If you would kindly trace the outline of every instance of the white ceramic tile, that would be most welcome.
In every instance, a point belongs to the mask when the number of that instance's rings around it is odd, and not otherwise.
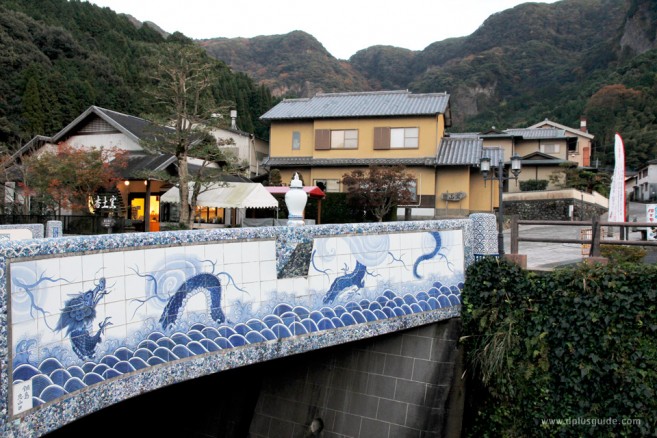
[[[401,239],[403,235],[404,234],[398,233],[392,233],[394,234],[389,234],[389,241],[390,243],[389,250],[393,252],[399,251],[401,248]]]
[[[247,301],[252,303],[260,301],[262,282],[258,282],[256,283],[249,283],[245,288],[245,292],[241,292],[243,301]]]
[[[18,323],[12,323],[11,329],[12,343],[15,345],[22,340],[35,339],[39,338],[38,328],[38,324],[37,319],[30,319],[32,320],[25,321]]]
[[[146,297],[146,290],[150,285],[151,281],[147,278],[134,274],[130,275],[126,275],[124,279],[125,296],[127,300],[138,298],[142,299]]]
[[[304,277],[296,277],[298,278],[294,278],[293,288],[295,296],[303,296],[308,294],[308,279]]]
[[[138,324],[139,327],[141,327],[143,321],[148,318],[147,307],[146,303],[141,302],[136,300],[127,300],[126,303],[126,318],[127,322],[131,325]]]
[[[221,266],[225,264],[225,243],[220,243],[222,244],[217,244],[203,245],[205,253],[204,259],[211,260],[216,263],[218,268],[221,270]]]
[[[105,328],[104,336],[102,338],[104,343],[110,340],[117,340],[119,343],[119,345],[125,345],[127,338],[127,326],[124,324],[120,325],[110,325]],[[102,348],[102,344],[98,344],[96,348],[96,357],[100,356],[99,352]],[[96,331],[98,327],[96,324]]]
[[[273,295],[276,293],[278,285],[278,280],[274,280],[270,281],[262,281],[260,284],[260,301],[265,303],[270,301]]]
[[[201,261],[206,259],[205,250],[205,245],[187,245],[182,248],[186,258],[197,260]]]
[[[407,271],[407,269],[406,269],[401,266],[393,266],[389,268],[388,269],[388,280],[391,285],[398,284],[402,282],[402,271]]]
[[[266,261],[260,261],[259,265],[260,277],[260,281],[265,281],[276,280],[277,276],[276,269],[276,262],[273,260],[268,260]]]
[[[364,279],[365,281],[365,287],[368,288],[376,287],[380,283],[388,282],[387,281],[389,277],[389,268],[385,267],[379,267],[375,268],[369,269],[367,270],[374,275],[365,275]]]
[[[137,273],[144,274],[146,270],[145,265],[145,250],[132,250],[125,252],[125,262],[126,260],[125,271],[126,275],[133,273]]]
[[[287,279],[281,279],[277,280],[277,289],[279,292],[292,294],[294,290],[294,280],[289,278],[285,278]]]
[[[226,243],[224,246],[224,265],[227,266],[233,264],[237,264],[241,263],[242,259],[242,242],[235,242],[233,243]]]
[[[52,287],[40,288],[34,292],[35,301],[37,302],[40,307],[44,309],[48,312],[55,314],[59,313],[60,309],[62,308],[61,303],[61,286],[57,285]],[[34,314],[40,313],[35,311]]]
[[[260,257],[260,261],[270,261],[276,259],[276,255],[275,240],[268,240],[266,241],[261,241],[258,243],[259,247]]]
[[[126,300],[125,281],[124,282],[125,276],[109,278],[106,279],[106,289],[109,293],[104,296],[103,300],[108,303],[113,302],[121,301],[122,302]]]
[[[42,277],[58,278],[61,276],[59,271],[60,267],[60,261],[56,258],[50,258],[48,259],[43,259],[36,261],[35,271],[34,271],[37,277],[44,276]]]
[[[40,344],[46,343],[57,342],[67,338],[66,333],[66,328],[60,331],[56,331],[57,324],[60,318],[60,314],[55,314],[53,315],[49,315],[45,317],[39,317],[37,321],[38,338]]]
[[[115,302],[113,303],[107,303],[104,305],[105,313],[105,317],[111,317],[110,321],[112,322],[113,326],[125,325],[127,323],[126,312],[126,302]]]
[[[83,280],[82,271],[82,256],[72,256],[70,257],[63,257],[59,259],[60,265],[60,277],[69,281],[74,282]]]
[[[309,277],[308,282],[308,286],[309,290],[313,292],[313,293],[322,294],[322,295],[326,293],[330,287],[331,281],[324,275],[319,276],[313,276]]]
[[[242,243],[242,262],[254,262],[259,260],[260,254],[260,249],[258,241],[249,241]]]
[[[164,266],[166,261],[166,257],[165,248],[156,248],[152,249],[144,250],[144,264],[145,272],[150,273],[159,271]]]
[[[117,277],[125,275],[125,259],[123,251],[117,251],[113,252],[107,252],[103,254],[104,277],[109,278]]]
[[[349,237],[339,238],[332,238],[331,240],[335,240],[336,255],[344,255],[351,254],[352,252],[351,248],[348,241],[353,238],[355,237],[352,236],[347,236]]]
[[[165,256],[165,262],[167,265],[173,262],[175,262],[185,259],[185,248],[181,246],[175,246],[171,247],[164,248]]]
[[[224,266],[225,270],[224,272],[228,274],[232,278],[232,282],[224,275],[219,276],[222,284],[228,286],[233,287],[232,283],[234,282],[237,286],[237,287],[241,287],[243,280],[242,268],[241,264],[234,264],[232,265],[228,265]]]
[[[242,263],[242,284],[249,284],[260,281],[261,277],[260,263],[256,261],[252,262],[246,262]]]
[[[105,276],[104,268],[103,263],[103,255],[100,253],[96,254],[90,254],[82,256],[82,268],[83,280],[87,281],[90,280],[97,280]]]

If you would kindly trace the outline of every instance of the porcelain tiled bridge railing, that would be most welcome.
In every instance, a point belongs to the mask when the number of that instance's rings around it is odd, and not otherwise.
[[[473,259],[473,220],[460,220],[289,227],[273,227],[53,238],[0,243],[0,358],[0,435],[5,436],[39,436],[92,412],[153,389],[224,370],[426,324],[459,315],[465,268]]]

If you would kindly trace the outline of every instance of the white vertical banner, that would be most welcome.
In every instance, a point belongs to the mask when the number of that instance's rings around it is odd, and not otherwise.
[[[647,240],[651,240],[652,241],[657,240],[657,204],[646,204],[646,222],[653,223],[655,224],[655,226],[647,228],[647,232],[646,236]]]
[[[620,135],[616,132],[615,137],[615,162],[614,171],[611,184],[609,200],[608,217],[608,222],[624,222],[626,217],[625,212],[625,162],[624,145]]]

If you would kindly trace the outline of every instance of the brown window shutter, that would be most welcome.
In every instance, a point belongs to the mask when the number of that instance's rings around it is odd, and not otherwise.
[[[390,127],[374,127],[374,139],[373,150],[385,150],[390,149]]]
[[[316,129],[315,132],[315,150],[330,150],[330,130],[326,129]]]

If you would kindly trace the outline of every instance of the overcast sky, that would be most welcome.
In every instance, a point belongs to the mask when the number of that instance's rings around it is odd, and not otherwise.
[[[196,39],[223,37],[252,37],[260,35],[285,34],[295,30],[302,30],[314,36],[336,58],[347,59],[357,51],[375,45],[389,45],[415,50],[422,50],[431,43],[453,37],[467,36],[473,32],[492,14],[526,2],[522,0],[336,0],[329,1],[275,0],[88,0],[96,5],[108,7],[118,13],[127,13],[142,21],[152,21],[169,33],[179,31],[189,37]],[[534,0],[541,3],[552,3],[557,0]]]

